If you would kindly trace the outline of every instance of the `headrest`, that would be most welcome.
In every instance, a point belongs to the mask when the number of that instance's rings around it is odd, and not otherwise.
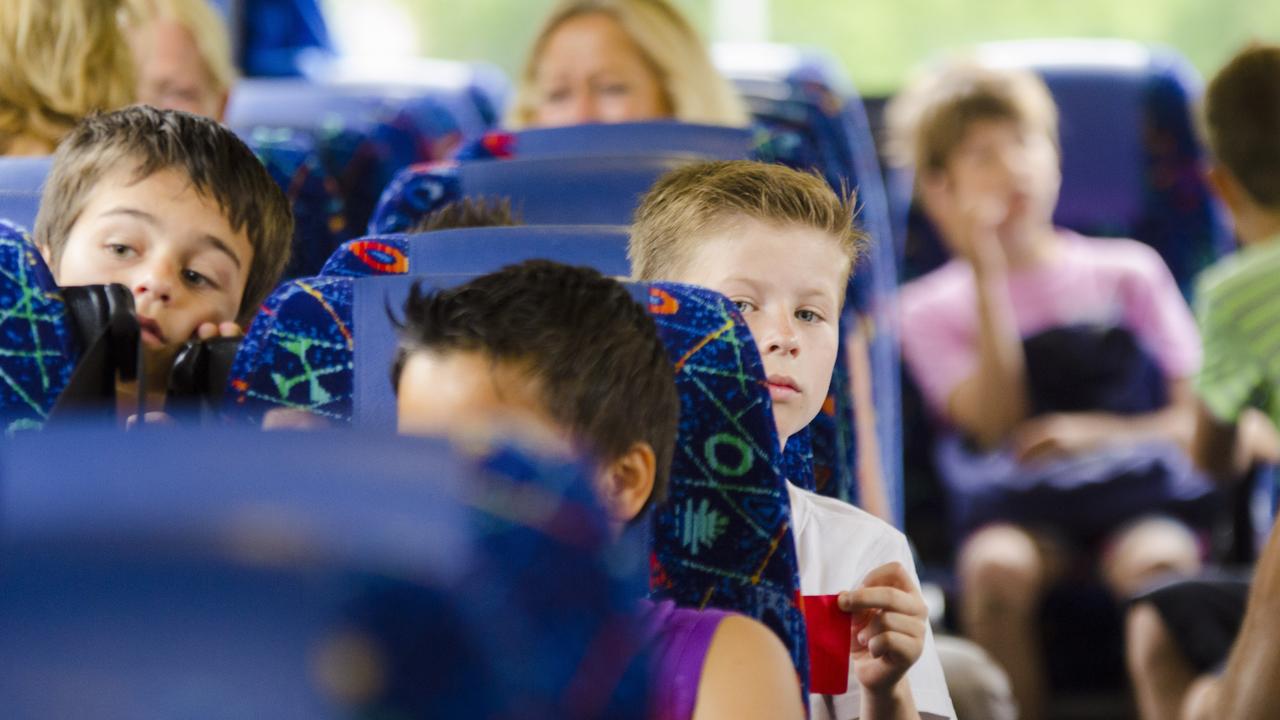
[[[748,158],[754,146],[754,134],[750,129],[667,121],[578,125],[554,128],[534,128],[511,132],[493,131],[485,134],[478,142],[488,155],[498,158],[641,155],[655,153],[670,153],[687,154],[703,158],[728,160]]]
[[[624,276],[629,274],[627,255],[628,231],[625,226],[578,225],[524,226],[450,229],[415,235],[372,236],[344,243],[323,267],[322,275],[361,276],[387,274],[475,275],[498,270],[507,265],[531,259],[546,259],[573,265],[593,267],[605,275]]]
[[[384,191],[370,225],[370,233],[377,234],[403,232],[437,208],[463,197],[506,197],[526,224],[629,224],[642,195],[665,173],[696,159],[680,155],[627,157],[541,157],[494,162],[415,166],[402,171]]]

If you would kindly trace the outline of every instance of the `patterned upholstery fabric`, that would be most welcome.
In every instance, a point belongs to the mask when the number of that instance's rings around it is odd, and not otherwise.
[[[0,613],[6,670],[0,677],[7,718],[79,717],[132,718],[145,706],[147,716],[313,718],[362,717],[542,718],[645,718],[645,657],[639,652],[633,602],[606,523],[581,464],[541,455],[500,439],[456,448],[438,440],[346,433],[269,434],[206,428],[165,434],[35,433],[6,445],[0,465],[6,484],[4,564],[0,569]]]
[[[649,308],[674,364],[681,403],[681,416],[668,500],[656,509],[653,524],[652,595],[658,599],[669,598],[684,606],[732,608],[765,622],[785,641],[803,681],[807,684],[808,659],[803,618],[797,605],[799,582],[787,493],[779,468],[780,457],[769,395],[763,384],[764,369],[744,320],[727,298],[705,289],[666,283],[649,284]]]
[[[295,280],[280,286],[265,302],[246,333],[231,369],[224,405],[227,415],[235,421],[259,424],[267,411],[276,407],[303,410],[340,424],[350,423],[352,415],[352,396],[354,344],[352,333],[352,279],[316,277]]]
[[[21,430],[38,429],[46,419],[55,402],[69,381],[79,353],[72,331],[65,319],[63,303],[58,289],[38,252],[21,230],[0,219],[0,421],[5,437]]]
[[[437,162],[414,165],[401,170],[385,188],[369,223],[368,233],[380,235],[405,232],[433,211],[462,197],[462,191],[457,171],[457,162]]]
[[[397,234],[368,236],[343,243],[329,258],[325,263],[319,274],[325,276],[361,277],[375,275],[404,274],[408,272],[408,236]]]
[[[336,181],[321,163],[314,144],[314,136],[289,128],[258,128],[247,138],[247,142],[266,167],[271,176],[284,191],[293,211],[295,226],[291,256],[282,278],[287,279],[316,274],[325,261],[347,234],[341,190]]]

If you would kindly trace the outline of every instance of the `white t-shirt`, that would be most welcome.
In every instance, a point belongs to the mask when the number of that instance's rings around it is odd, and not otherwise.
[[[914,562],[904,535],[880,519],[845,502],[803,490],[787,482],[792,515],[792,528],[797,550],[801,592],[805,595],[829,595],[856,588],[870,571],[889,562],[900,562],[917,584]],[[922,655],[906,674],[918,710],[925,719],[955,719],[955,714],[931,632],[927,627]],[[858,718],[861,710],[860,690],[851,661],[849,672],[849,691],[841,696],[810,695],[811,719],[816,720],[847,720]]]

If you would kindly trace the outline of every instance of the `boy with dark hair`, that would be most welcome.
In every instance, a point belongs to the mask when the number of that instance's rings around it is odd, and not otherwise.
[[[33,239],[60,286],[121,283],[132,292],[142,333],[147,375],[138,391],[147,394],[149,409],[161,410],[170,366],[177,351],[189,340],[238,335],[276,283],[288,259],[293,223],[288,201],[255,156],[233,133],[212,120],[182,112],[135,106],[83,120],[59,145],[43,193]]]
[[[1203,338],[1204,365],[1194,384],[1199,406],[1193,450],[1196,461],[1222,481],[1238,480],[1257,464],[1280,462],[1276,424],[1280,422],[1280,367],[1276,363],[1280,333],[1280,46],[1259,44],[1242,49],[1209,83],[1204,107],[1205,128],[1213,159],[1209,172],[1210,183],[1230,211],[1243,249],[1203,273],[1197,284],[1197,314]],[[1127,618],[1130,668],[1143,718],[1272,718],[1280,701],[1280,657],[1274,641],[1280,632],[1280,535],[1273,528],[1253,583],[1227,580],[1187,581],[1156,590],[1135,602]],[[1216,677],[1210,674],[1220,670],[1230,651],[1226,669]]]
[[[508,198],[468,197],[448,204],[430,213],[406,232],[410,234],[422,233],[449,229],[517,226],[521,223]]]
[[[820,177],[781,166],[744,161],[693,163],[659,178],[637,210],[628,251],[636,279],[684,282],[711,288],[727,296],[741,311],[761,354],[780,445],[812,422],[826,400],[840,340],[839,322],[847,281],[865,238],[853,227],[853,200],[838,197]],[[787,483],[802,595],[837,595],[840,609],[857,615],[846,694],[810,696],[813,718],[864,719],[955,718],[905,537],[886,522],[848,503],[806,491]]]
[[[622,285],[591,270],[531,260],[476,279],[457,288],[435,292],[413,291],[405,307],[401,346],[391,374],[398,394],[399,429],[404,433],[456,433],[477,427],[482,433],[505,427],[546,436],[552,445],[576,445],[597,463],[597,492],[616,528],[637,521],[654,499],[664,496],[680,412],[673,369],[651,318]],[[652,717],[679,720],[722,717],[799,720],[803,715],[794,669],[778,637],[754,620],[717,611],[678,609],[666,602],[644,608],[645,626],[653,637]]]

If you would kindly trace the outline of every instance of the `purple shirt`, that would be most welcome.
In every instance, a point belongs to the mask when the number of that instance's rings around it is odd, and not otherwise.
[[[649,643],[651,679],[649,696],[650,720],[689,720],[693,715],[704,662],[715,632],[721,621],[731,613],[715,609],[700,610],[677,607],[670,599],[659,602],[641,601],[639,609],[644,638]]]

